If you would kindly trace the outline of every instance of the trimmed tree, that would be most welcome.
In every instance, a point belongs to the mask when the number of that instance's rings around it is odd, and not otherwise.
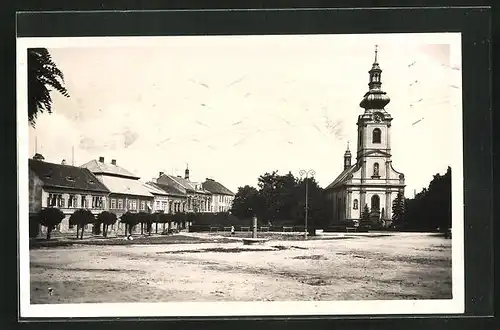
[[[127,234],[132,235],[133,228],[139,223],[139,218],[137,213],[132,213],[128,211],[127,212],[123,214],[120,218],[120,222],[125,224],[125,232],[126,236]]]
[[[404,224],[405,206],[405,200],[403,195],[400,191],[397,196],[394,200],[392,204],[392,227],[396,229],[400,229],[402,228]]]
[[[153,215],[152,213],[152,222],[155,223],[155,232],[157,235],[158,231],[158,224],[161,223],[164,218],[164,217],[160,216],[164,214],[164,211],[162,210],[158,210],[160,211],[156,211]]]
[[[97,220],[99,227],[101,223],[103,226],[103,237],[107,237],[108,231],[108,227],[111,225],[115,224],[117,220],[117,216],[113,213],[108,211],[103,211],[97,216]]]
[[[56,226],[61,223],[61,222],[64,218],[64,214],[60,209],[56,208],[45,208],[41,210],[40,210],[37,215],[37,221],[42,225],[47,227],[47,240],[49,240],[51,236],[51,233],[55,226]]]
[[[370,212],[369,208],[367,204],[365,204],[361,216],[359,227],[363,229],[370,229],[371,227]]]
[[[141,225],[141,234],[144,234],[144,226],[146,226],[146,230],[150,236],[151,233],[151,229],[153,220],[153,218],[150,213],[142,212],[137,213],[138,221]]]
[[[95,223],[96,219],[95,217],[90,210],[86,209],[78,209],[70,216],[69,223],[71,225],[76,225],[77,227],[76,237],[79,238],[80,230],[81,228],[81,232],[80,239],[83,239],[84,229],[85,231],[85,225],[93,223]]]

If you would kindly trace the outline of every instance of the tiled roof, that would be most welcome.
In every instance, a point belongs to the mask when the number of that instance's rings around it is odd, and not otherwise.
[[[207,179],[206,181],[202,183],[204,189],[212,193],[212,194],[225,195],[234,196],[235,194],[225,187],[220,183],[216,181],[211,179]]]
[[[196,189],[196,184],[193,182],[182,177],[178,176],[174,176],[166,174],[163,174],[169,177],[173,180],[177,182],[187,190],[188,190],[199,193],[210,194],[210,192],[204,189]]]
[[[183,192],[180,190],[172,186],[161,184],[150,182],[148,182],[148,185],[155,187],[159,189],[165,193],[166,195],[175,196],[179,196],[183,197],[186,196],[185,192]]]
[[[345,182],[349,174],[353,172],[355,170],[356,166],[356,164],[354,165],[352,165],[340,173],[338,177],[329,185],[325,188],[328,189],[330,189],[335,188],[335,187],[340,185]]]
[[[118,194],[131,195],[138,196],[153,197],[153,196],[146,187],[143,183],[135,179],[125,178],[116,176],[104,175],[97,175],[100,181],[108,188],[111,193]]]
[[[99,160],[92,160],[87,163],[80,166],[86,168],[96,174],[104,174],[113,175],[131,178],[138,179],[140,178],[136,175],[117,165],[110,164],[97,161]]]
[[[144,185],[149,192],[154,195],[168,195],[165,191],[155,186],[154,185],[152,182],[146,182],[148,183],[144,183]]]
[[[29,169],[33,171],[40,179],[46,187],[62,188],[89,191],[109,193],[109,190],[96,177],[92,172],[85,168],[59,164],[50,163],[43,161],[29,159]]]

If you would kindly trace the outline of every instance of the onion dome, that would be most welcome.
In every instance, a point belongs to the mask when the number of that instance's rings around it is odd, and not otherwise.
[[[369,90],[364,96],[359,106],[365,109],[383,109],[390,102],[390,98],[381,89],[382,82],[381,81],[381,75],[382,71],[377,60],[377,55],[378,51],[376,45],[375,52],[375,59],[371,69],[369,72]]]

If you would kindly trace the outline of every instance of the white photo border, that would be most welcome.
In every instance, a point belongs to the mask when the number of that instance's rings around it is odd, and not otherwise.
[[[457,88],[453,106],[458,114],[450,121],[452,140],[461,142],[454,146],[452,186],[452,299],[434,300],[388,300],[342,301],[236,302],[209,302],[131,303],[46,304],[30,304],[29,218],[28,160],[29,158],[28,137],[27,84],[27,49],[35,47],[52,48],[82,47],[151,46],[163,38],[211,38],[212,36],[164,36],[160,37],[81,37],[59,38],[18,38],[16,47],[17,79],[17,112],[18,218],[19,316],[23,318],[36,318],[135,317],[190,317],[269,316],[297,316],[344,315],[463,314],[465,307],[464,258],[464,217],[462,103],[461,88]],[[409,38],[430,44],[449,44],[451,56],[461,67],[461,33],[389,33],[385,34],[336,35],[341,38],[369,37],[369,43],[388,41],[405,43]],[[257,36],[265,38],[270,36]]]

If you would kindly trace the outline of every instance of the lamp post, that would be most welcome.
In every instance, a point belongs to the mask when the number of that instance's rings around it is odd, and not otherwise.
[[[315,171],[312,169],[309,170],[301,170],[300,169],[299,174],[301,178],[304,177],[305,183],[305,230],[304,235],[305,239],[307,239],[308,229],[308,179],[310,175],[311,177],[315,175]]]

